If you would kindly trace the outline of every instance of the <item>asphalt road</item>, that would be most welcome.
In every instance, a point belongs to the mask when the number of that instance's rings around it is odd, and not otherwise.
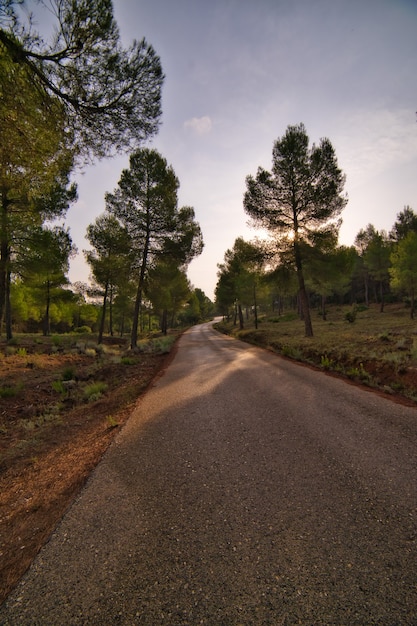
[[[14,593],[0,610],[0,624],[23,625],[210,625],[404,625],[417,624],[417,410],[223,336],[206,324],[192,328],[181,338],[175,359],[145,396],[75,502]]]

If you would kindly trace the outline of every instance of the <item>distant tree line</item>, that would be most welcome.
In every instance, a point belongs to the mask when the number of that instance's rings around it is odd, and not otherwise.
[[[327,304],[362,304],[366,306],[377,304],[382,314],[386,303],[401,302],[408,307],[413,320],[416,310],[417,280],[417,214],[407,205],[398,215],[391,231],[378,230],[370,223],[356,235],[354,246],[335,245],[325,249],[312,247],[304,250],[304,273],[306,293],[310,309],[315,307],[326,320]],[[271,243],[263,241],[246,242],[241,238],[237,238],[232,249],[226,251],[223,263],[218,265],[218,279],[215,292],[215,301],[218,312],[228,318],[233,317],[243,328],[247,320],[256,325],[259,312],[278,315],[294,311],[303,319],[296,268],[286,257],[277,258]]]

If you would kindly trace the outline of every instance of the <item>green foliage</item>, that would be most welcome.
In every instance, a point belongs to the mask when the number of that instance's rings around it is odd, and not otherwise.
[[[363,365],[363,363],[360,363],[359,366],[351,367],[346,370],[346,375],[350,378],[357,379],[363,382],[367,382],[371,379],[369,375],[366,371]]]
[[[18,265],[18,270],[24,281],[29,284],[31,289],[43,310],[43,334],[49,336],[51,317],[54,311],[51,307],[55,300],[66,299],[67,294],[60,288],[68,283],[66,276],[69,266],[69,258],[75,254],[76,249],[72,242],[68,229],[57,226],[53,228],[46,228],[40,227],[32,230],[28,244],[28,249]]]
[[[137,345],[139,316],[151,266],[155,267],[162,258],[166,264],[176,268],[184,268],[194,255],[202,251],[202,238],[200,228],[194,217],[194,211],[191,207],[177,208],[179,182],[172,167],[167,162],[156,150],[142,149],[130,154],[129,169],[123,170],[117,187],[113,194],[106,194],[106,210],[121,223],[129,234],[129,252],[132,262],[138,270],[138,281],[131,333],[131,348]]]
[[[110,429],[116,428],[119,424],[119,422],[111,415],[107,415],[106,420],[108,424]]]
[[[176,339],[176,337],[172,336],[162,337],[158,338],[153,341],[153,352],[159,354],[167,354],[171,351],[172,346]]]
[[[345,313],[345,320],[350,323],[352,324],[355,322],[357,314],[357,312],[356,308],[353,308],[352,310]]]
[[[19,395],[22,390],[23,386],[21,384],[19,385],[15,385],[13,386],[9,385],[5,385],[0,387],[0,398],[10,398]]]
[[[51,339],[53,345],[57,347],[61,346],[62,344],[62,338],[58,335],[53,335]]]
[[[322,355],[321,357],[320,364],[323,369],[327,370],[331,370],[334,364],[333,365],[333,360],[326,355]]]
[[[134,358],[126,356],[125,356],[123,357],[122,357],[120,362],[124,365],[128,365],[127,366],[131,365],[135,365],[136,361]]]
[[[242,307],[253,307],[259,296],[259,291],[262,293],[261,280],[262,269],[266,261],[265,249],[257,242],[248,242],[240,237],[235,240],[233,248],[227,250],[224,256],[224,263],[218,265],[218,282],[216,288],[216,302],[219,310],[225,314],[238,303]]]
[[[64,394],[66,393],[66,389],[63,384],[62,381],[63,380],[57,380],[52,382],[52,387],[55,392],[60,394]]]
[[[69,381],[73,380],[75,375],[75,371],[73,367],[69,366],[63,370],[62,376],[62,380],[65,381]]]
[[[369,310],[369,307],[364,304],[358,304],[354,306],[357,313],[362,313]]]
[[[282,315],[278,317],[275,317],[267,320],[275,323],[283,323],[298,320],[299,318],[298,314],[294,312],[290,312]]]
[[[287,255],[296,271],[299,285],[300,302],[303,312],[306,336],[312,336],[313,332],[304,277],[304,268],[306,249],[323,248],[330,242],[336,240],[339,226],[338,218],[347,201],[342,195],[345,178],[338,166],[333,146],[327,138],[321,139],[319,144],[309,148],[309,140],[303,123],[296,126],[289,126],[284,136],[275,141],[273,152],[273,164],[271,173],[259,167],[255,177],[249,175],[246,180],[247,188],[244,198],[244,208],[257,226],[270,230],[275,236],[280,235],[276,242],[278,253]]]
[[[90,334],[92,331],[90,327],[85,325],[81,326],[80,326],[74,329],[74,333],[82,335],[83,334]]]
[[[110,317],[111,323],[113,318],[113,306],[114,298],[121,294],[125,293],[129,282],[130,271],[132,264],[132,256],[130,252],[130,238],[127,229],[121,225],[117,218],[107,214],[103,214],[87,227],[87,238],[94,249],[84,253],[87,261],[91,268],[95,282],[101,289],[103,300],[98,339],[98,343],[101,344],[104,332],[106,317],[107,305],[110,305]]]
[[[417,292],[417,233],[411,230],[397,245],[391,255],[391,261],[392,265],[389,270],[391,278],[391,285],[393,289],[399,291],[404,290],[411,299],[411,318],[414,314],[414,307],[415,295]]]
[[[143,339],[139,341],[136,349],[140,352],[144,353],[155,354],[162,354],[169,353],[172,347],[176,340],[176,335],[168,335],[163,337],[149,338]]]
[[[199,321],[200,313],[198,299],[191,294],[190,285],[185,272],[180,270],[176,265],[168,262],[160,261],[157,265],[149,269],[146,292],[153,306],[155,313],[160,316],[161,322],[161,331],[166,334],[168,327],[168,315],[172,320],[179,311],[183,310],[183,315],[187,310],[189,322],[196,323]]]
[[[4,20],[4,28],[0,30],[0,43],[7,60],[11,59],[19,72],[31,75],[31,99],[35,93],[42,101],[51,95],[64,116],[66,126],[71,129],[73,147],[76,154],[85,158],[91,155],[102,157],[115,151],[125,151],[140,144],[157,131],[161,111],[160,104],[163,75],[159,59],[152,48],[145,40],[135,41],[126,49],[122,47],[118,28],[113,16],[112,3],[106,0],[50,0],[50,15],[57,17],[50,43],[34,30],[35,19],[28,25],[19,23],[27,13],[15,11],[14,6],[20,4],[19,0],[11,0],[10,6],[14,19]],[[54,117],[48,118],[53,127]],[[31,71],[36,62],[36,72]]]
[[[83,393],[83,397],[86,402],[92,402],[96,401],[101,398],[103,394],[107,389],[107,384],[103,382],[97,381],[99,382],[93,382],[89,384],[84,388]]]
[[[0,28],[0,81],[1,87],[0,110],[0,186],[2,190],[0,206],[0,244],[2,252],[0,259],[0,319],[5,311],[6,333],[8,338],[12,336],[11,312],[6,293],[12,274],[17,273],[30,247],[31,234],[39,229],[45,220],[63,216],[69,204],[75,198],[75,188],[69,184],[69,173],[72,166],[72,154],[68,148],[63,111],[59,103],[52,97],[34,88],[35,74],[32,67],[23,67],[13,59],[3,39],[11,41],[6,32]],[[19,46],[14,39],[14,46]]]

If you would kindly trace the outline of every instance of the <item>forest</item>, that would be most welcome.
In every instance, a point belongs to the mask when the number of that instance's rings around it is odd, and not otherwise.
[[[378,230],[371,223],[359,231],[352,246],[337,246],[326,250],[305,248],[305,275],[310,306],[317,311],[322,319],[326,320],[328,305],[350,305],[353,311],[346,313],[347,322],[354,323],[356,310],[377,303],[379,312],[384,313],[385,304],[400,303],[408,310],[409,317],[413,319],[415,312],[415,297],[417,286],[417,214],[407,205],[398,215],[390,231]],[[280,261],[275,265],[271,261],[273,242],[247,241],[237,238],[232,249],[226,251],[223,263],[219,265],[216,300],[219,312],[227,318],[233,317],[237,323],[247,324],[249,319],[252,326],[256,323],[256,315],[282,315],[293,310],[301,315],[298,283],[295,269],[289,264]]]
[[[257,325],[260,313],[281,314],[286,308],[296,309],[304,322],[306,336],[313,336],[310,308],[318,308],[324,320],[328,303],[365,304],[377,301],[382,312],[386,302],[402,301],[414,316],[417,244],[417,217],[409,205],[399,212],[390,233],[365,224],[351,247],[338,245],[338,232],[348,199],[343,191],[345,180],[329,138],[311,146],[304,124],[292,126],[274,143],[272,172],[259,168],[256,176],[247,176],[243,208],[255,225],[269,231],[270,239],[246,242],[239,236],[219,267],[214,303],[187,279],[187,266],[204,249],[203,235],[192,206],[178,207],[179,181],[172,166],[155,150],[144,148],[144,143],[157,133],[161,118],[161,91],[164,79],[160,58],[145,39],[123,48],[110,2],[53,0],[57,30],[50,42],[43,38],[30,21],[23,22],[18,1],[8,0],[0,7],[0,135],[0,329],[9,342],[15,333],[38,333],[95,332],[101,344],[104,334],[130,337],[130,346],[135,348],[139,335],[157,329],[165,334],[169,327],[194,324],[218,314],[244,322],[243,310]],[[72,241],[70,229],[62,225],[69,207],[77,198],[77,188],[71,181],[72,172],[116,153],[130,154],[129,167],[121,172],[117,187],[105,195],[105,211],[86,229],[90,250],[78,251]],[[83,253],[91,271],[91,283],[68,283],[69,263],[76,253]]]
[[[168,326],[196,323],[211,313],[211,303],[204,293],[190,284],[186,276],[187,265],[203,250],[203,237],[192,206],[178,207],[179,181],[172,167],[157,151],[144,148],[143,144],[158,132],[161,115],[161,90],[164,78],[159,57],[145,39],[124,48],[121,43],[111,1],[77,2],[58,0],[50,2],[57,30],[49,42],[35,30],[32,18],[25,20],[18,1],[6,0],[0,6],[0,131],[2,139],[0,153],[0,321],[7,340],[12,340],[14,333],[41,332],[45,335],[66,332],[96,332],[100,344],[104,334],[130,334],[131,348],[136,346],[138,333],[158,327],[166,334]],[[70,229],[63,225],[68,208],[77,198],[77,189],[70,176],[94,161],[119,153],[130,155],[130,168],[122,172],[116,189],[105,195],[106,210],[86,229],[91,250],[82,251],[91,270],[91,284],[70,284],[68,278],[70,259],[79,252],[72,241]]]
[[[295,309],[304,322],[306,338],[314,336],[310,308],[318,309],[324,321],[328,304],[350,304],[353,308],[347,314],[347,322],[354,322],[357,304],[368,307],[370,303],[378,303],[381,314],[386,302],[405,302],[413,319],[417,281],[417,216],[409,205],[399,212],[390,232],[376,229],[371,223],[359,231],[352,246],[339,246],[338,239],[342,213],[349,201],[344,192],[345,177],[338,165],[335,151],[329,139],[321,139],[319,144],[310,146],[306,129],[302,123],[295,126],[289,126],[285,134],[275,142],[273,150],[273,167],[271,173],[260,167],[255,177],[249,175],[246,180],[247,188],[243,204],[255,227],[261,227],[268,231],[269,238],[248,242],[240,237],[235,240],[233,248],[226,251],[223,263],[219,264],[216,291],[216,305],[225,318],[233,317],[242,330],[244,323],[243,309],[252,316],[257,327],[259,314],[282,314],[285,308]]]

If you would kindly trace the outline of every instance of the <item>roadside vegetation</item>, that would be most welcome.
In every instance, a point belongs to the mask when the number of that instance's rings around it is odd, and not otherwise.
[[[290,310],[274,315],[262,315],[258,317],[258,328],[255,328],[253,312],[248,313],[243,330],[232,318],[216,324],[217,329],[249,343],[271,350],[281,355],[319,368],[392,395],[400,396],[417,403],[417,328],[410,318],[409,308],[400,303],[386,305],[384,313],[380,314],[380,308],[377,303],[366,306],[332,305],[328,309],[325,321],[319,310],[312,311],[315,331],[314,337],[303,337],[303,322],[295,311]]]
[[[140,336],[136,351],[129,349],[129,339],[106,336],[100,345],[92,334],[65,334],[46,337],[39,334],[16,334],[11,346],[5,339],[0,341],[0,603],[24,572],[90,474],[119,430],[131,414],[138,399],[168,360],[181,328],[164,335],[157,333]]]

